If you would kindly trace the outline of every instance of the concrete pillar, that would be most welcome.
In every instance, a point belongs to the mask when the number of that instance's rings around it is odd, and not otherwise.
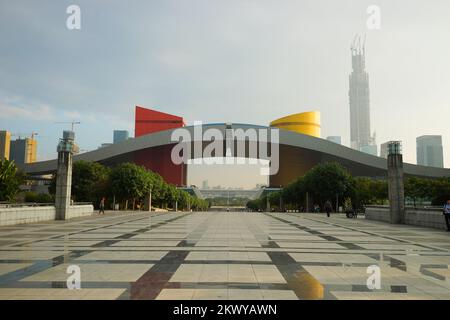
[[[388,149],[388,185],[389,191],[390,213],[390,222],[393,224],[401,224],[405,223],[405,204],[404,181],[403,159],[401,151],[401,145],[399,141],[389,142]]]
[[[72,161],[73,153],[78,149],[74,143],[74,131],[63,131],[63,137],[60,141],[57,148],[58,154],[57,174],[56,181],[55,207],[56,211],[56,220],[66,220],[68,217],[71,201],[72,166]]]

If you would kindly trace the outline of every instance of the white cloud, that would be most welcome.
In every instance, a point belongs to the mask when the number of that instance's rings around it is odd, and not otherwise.
[[[79,119],[81,118],[81,114],[77,111],[66,111],[65,113],[64,111],[64,116],[71,119]]]
[[[166,50],[159,52],[155,53],[155,59],[163,65],[172,69],[177,70],[187,69],[192,67],[199,63],[198,59],[195,59],[195,55],[180,51],[176,50]]]
[[[18,118],[22,118],[36,120],[38,121],[43,120],[55,120],[55,115],[51,107],[45,104],[32,104],[20,105],[18,106],[0,102],[0,118],[5,119]]]

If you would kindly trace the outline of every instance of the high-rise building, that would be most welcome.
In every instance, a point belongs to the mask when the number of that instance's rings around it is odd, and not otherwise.
[[[125,130],[114,130],[113,135],[113,143],[119,143],[119,142],[127,140],[129,137],[129,132]]]
[[[380,149],[380,157],[383,158],[387,159],[388,157],[388,147],[390,143],[391,142],[388,142],[381,144]]]
[[[10,159],[14,161],[19,164],[30,163],[36,162],[37,152],[37,140],[30,138],[19,138],[19,139],[11,141],[10,146]]]
[[[342,141],[341,136],[329,136],[328,135],[327,140],[333,142],[337,144],[342,144]]]
[[[9,160],[10,156],[10,139],[11,135],[10,132],[6,131],[0,131],[0,161],[2,161],[5,159]]]
[[[203,180],[202,183],[202,189],[209,189],[209,187],[208,180]]]
[[[373,144],[372,145],[362,146],[361,145],[360,151],[362,152],[376,156],[378,156],[378,150],[377,145]]]
[[[112,143],[103,143],[96,149],[99,149],[107,147],[112,145]]]
[[[372,146],[375,144],[374,137],[371,136],[370,111],[369,77],[369,76],[365,69],[365,44],[361,42],[361,37],[356,37],[351,47],[352,65],[352,71],[349,77],[349,98],[350,112],[351,148],[362,151],[369,150],[373,151],[373,148],[367,148],[367,146]]]
[[[419,137],[416,139],[417,155],[417,164],[425,166],[444,168],[443,153],[442,136],[438,135],[425,135]]]

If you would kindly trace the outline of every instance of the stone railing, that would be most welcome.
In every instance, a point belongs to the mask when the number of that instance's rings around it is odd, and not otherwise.
[[[56,211],[54,206],[21,206],[23,207],[0,208],[0,226],[13,225],[55,220]],[[92,215],[94,213],[94,209],[92,204],[85,204],[81,205],[76,205],[70,206],[69,215],[69,219],[79,217]]]
[[[387,222],[390,222],[390,210],[388,206],[366,206],[365,211],[365,218],[371,220]]]
[[[433,228],[438,229],[446,230],[446,226],[445,219],[443,215],[442,209],[436,208],[417,208],[407,207],[405,210],[405,224],[410,225],[420,226]],[[388,206],[367,206],[365,218],[371,220],[381,221],[386,222],[390,222],[390,210]]]

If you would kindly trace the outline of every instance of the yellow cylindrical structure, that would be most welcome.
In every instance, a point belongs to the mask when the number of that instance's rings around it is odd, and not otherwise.
[[[293,131],[299,133],[316,137],[321,138],[321,132],[320,111],[310,111],[312,112],[307,112],[290,115],[273,121],[270,124],[271,127],[276,127],[282,129]]]

